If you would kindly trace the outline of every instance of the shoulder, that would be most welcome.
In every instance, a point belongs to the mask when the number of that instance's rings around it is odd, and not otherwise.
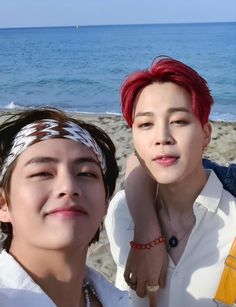
[[[7,250],[2,250],[0,254],[0,288],[10,288],[11,286],[12,280],[16,279],[15,278],[15,274],[18,275],[17,273],[20,269],[17,263],[14,259],[10,254],[5,251]]]
[[[110,223],[115,223],[115,222],[117,219],[122,220],[128,219],[129,221],[131,218],[130,213],[128,207],[124,190],[120,190],[122,191],[117,192],[111,200],[109,204],[108,210],[106,218],[105,224]]]
[[[223,185],[213,170],[209,170],[208,172],[207,170],[208,176],[208,178],[206,183],[196,200],[196,202],[200,203],[210,211],[213,212],[217,212],[218,209],[221,209],[225,207],[223,206],[229,206],[235,207],[235,197],[230,193],[224,189]]]
[[[113,307],[128,307],[128,292],[126,291],[122,291],[117,288],[105,278],[102,274],[87,266],[85,275],[88,280],[94,287],[104,307],[108,307],[111,305],[111,301]]]
[[[204,158],[203,163],[204,167],[210,169],[214,170],[215,173],[222,183],[225,189],[231,193],[236,197],[236,164],[229,164],[229,166],[223,166],[209,160],[205,159]]]
[[[233,223],[236,223],[236,200],[234,196],[226,190],[224,189],[223,185],[212,169],[209,173],[208,179],[203,189],[197,198],[195,202],[201,205],[207,209],[209,213],[216,213],[217,216],[221,216],[224,219]]]
[[[125,205],[126,203],[126,201],[125,190],[121,190],[117,192],[113,197],[110,202],[110,206],[111,205],[114,207],[116,207],[120,205]]]
[[[128,256],[129,250],[129,241],[133,240],[133,236],[134,224],[128,208],[125,195],[125,191],[123,190],[118,192],[110,202],[106,218],[105,219],[105,224],[106,230],[110,245],[110,249],[113,257],[113,259],[118,266],[124,266],[126,262]]]
[[[123,240],[127,236],[130,231],[132,232],[134,227],[132,218],[130,214],[125,195],[125,190],[120,190],[122,191],[117,192],[109,204],[108,211],[105,220],[105,225],[107,232],[108,237],[111,243],[112,239],[111,236],[115,235],[117,241]],[[133,234],[132,233],[131,236],[131,240],[133,236]]]
[[[20,307],[30,306],[39,307],[55,307],[55,304],[51,300],[35,282],[31,278],[27,273],[20,265],[10,254],[3,250],[0,255],[0,307],[11,307],[15,306]]]
[[[20,264],[16,261],[14,257],[5,250],[2,250],[2,251],[0,255],[0,287],[2,288],[6,288],[13,289],[26,287],[32,280]]]

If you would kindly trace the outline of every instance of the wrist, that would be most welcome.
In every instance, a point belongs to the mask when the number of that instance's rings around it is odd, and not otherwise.
[[[137,242],[143,243],[152,241],[154,239],[152,238],[156,238],[163,235],[160,227],[157,223],[153,224],[151,224],[147,223],[149,224],[135,226],[134,229],[134,241]]]
[[[143,250],[149,249],[157,245],[165,242],[165,237],[163,236],[159,236],[157,237],[153,240],[150,241],[146,243],[138,243],[134,241],[130,241],[130,247],[134,249]]]

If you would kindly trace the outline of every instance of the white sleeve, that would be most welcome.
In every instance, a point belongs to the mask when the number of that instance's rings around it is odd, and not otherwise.
[[[125,196],[125,191],[123,190],[117,193],[110,202],[106,218],[105,219],[105,225],[107,233],[108,238],[110,243],[111,252],[114,260],[117,266],[116,287],[122,290],[126,290],[129,289],[124,280],[123,275],[126,262],[129,252],[130,247],[129,243],[133,238],[134,225],[128,208]]]

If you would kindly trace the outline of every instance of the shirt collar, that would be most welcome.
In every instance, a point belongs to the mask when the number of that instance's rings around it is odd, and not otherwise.
[[[92,283],[104,307],[107,307],[111,305],[111,299],[112,301],[112,307],[128,306],[128,292],[119,290],[106,280],[100,273],[96,271],[92,268],[87,266],[86,269],[85,276],[87,280]]]
[[[2,283],[0,275],[0,287],[4,285],[5,288],[13,289],[18,290],[26,290],[26,291],[15,291],[16,299],[19,294],[27,296],[27,300],[34,302],[35,298],[34,294],[38,294],[37,298],[38,302],[38,306],[56,306],[52,301],[47,295],[31,278],[24,270],[20,265],[10,254],[3,250],[0,254],[0,269],[1,273],[4,271]],[[128,295],[127,291],[121,291],[115,287],[110,283],[98,272],[87,266],[85,275],[88,280],[94,287],[98,295],[101,300],[104,307],[110,306],[112,300],[112,306],[117,307],[124,306],[128,306]],[[41,300],[46,304],[39,304]]]
[[[208,179],[204,187],[199,195],[196,200],[195,203],[199,204],[206,208],[208,211],[215,212],[217,211],[221,198],[223,190],[223,186],[221,182],[216,175],[213,170],[207,170],[208,174],[209,174]]]
[[[29,290],[35,292],[41,293],[43,292],[40,287],[36,284],[26,272],[14,258],[11,254],[7,253],[6,250],[2,250],[0,254],[0,270],[3,274],[3,281],[6,286],[7,287],[11,288]],[[0,285],[1,283],[1,277],[0,279]]]

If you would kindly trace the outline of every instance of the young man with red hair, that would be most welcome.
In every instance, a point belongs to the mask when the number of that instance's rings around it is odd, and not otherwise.
[[[135,167],[135,157],[131,158],[126,177],[126,196],[124,191],[118,192],[112,201],[106,221],[113,256],[118,268],[117,285],[122,285],[122,273],[129,251],[129,244],[132,248],[125,274],[125,278],[131,289],[135,290],[142,297],[148,292],[151,306],[156,306],[156,292],[158,307],[181,307],[185,306],[198,307],[215,307],[214,297],[226,259],[236,233],[236,205],[234,196],[224,189],[214,171],[205,170],[202,164],[203,153],[211,139],[211,127],[208,120],[213,100],[205,80],[193,69],[181,62],[170,58],[163,58],[154,62],[150,69],[131,74],[125,81],[121,91],[123,115],[131,128],[136,155],[145,172]],[[130,290],[133,306],[148,306],[148,299],[137,297],[134,291]],[[166,242],[169,263],[165,283],[164,278],[166,263],[164,242]],[[205,283],[206,276],[210,277],[210,282]],[[127,199],[129,204],[130,214],[127,205]],[[164,288],[158,290],[159,286]]]

